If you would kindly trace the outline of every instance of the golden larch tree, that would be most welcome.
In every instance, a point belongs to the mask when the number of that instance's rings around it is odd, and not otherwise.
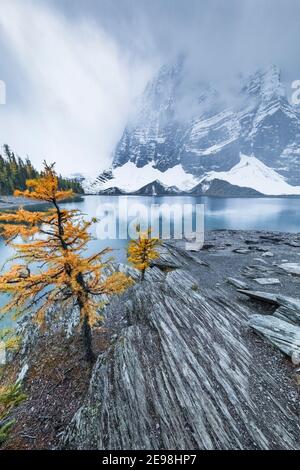
[[[46,212],[27,211],[22,208],[13,213],[0,215],[0,224],[3,236],[7,244],[13,247],[16,252],[9,270],[0,277],[0,292],[11,295],[8,303],[1,309],[3,314],[13,311],[16,317],[26,312],[32,313],[32,317],[41,325],[45,323],[45,316],[56,304],[61,312],[67,311],[75,305],[79,306],[82,337],[88,362],[93,362],[95,358],[92,346],[92,338],[91,327],[100,319],[99,310],[101,303],[101,296],[122,293],[133,281],[123,273],[117,272],[105,277],[103,270],[108,262],[102,259],[111,249],[105,249],[90,256],[86,255],[87,246],[92,238],[89,229],[96,219],[85,221],[80,211],[61,208],[59,202],[72,197],[74,192],[59,190],[57,176],[53,166],[44,163],[44,170],[40,178],[27,181],[27,189],[23,191],[16,191],[15,195],[49,203],[52,207]]]
[[[137,269],[141,271],[141,281],[143,281],[145,275],[146,269],[150,266],[151,262],[159,257],[159,252],[157,251],[157,247],[160,243],[158,238],[151,237],[151,227],[146,231],[142,232],[138,224],[136,228],[137,235],[137,239],[130,240],[128,247],[128,261]]]

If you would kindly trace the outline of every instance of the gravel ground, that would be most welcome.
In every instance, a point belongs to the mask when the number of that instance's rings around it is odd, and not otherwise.
[[[273,232],[253,231],[218,230],[206,232],[204,248],[198,252],[190,253],[195,262],[189,263],[189,272],[196,279],[200,289],[208,292],[210,289],[213,297],[219,291],[231,294],[233,299],[248,307],[251,313],[264,315],[273,313],[276,308],[264,302],[256,301],[238,293],[236,288],[227,281],[229,277],[246,283],[249,289],[264,292],[280,294],[300,299],[300,277],[288,274],[278,266],[283,263],[300,263],[300,234],[294,234]],[[278,350],[247,327],[244,332],[244,338],[258,368],[262,366],[268,367],[273,377],[280,385],[281,394],[275,398],[280,402],[285,402],[300,415],[299,378],[299,373],[295,374],[296,366]],[[281,283],[273,285],[260,285],[254,279],[260,277],[269,277],[278,279]],[[263,390],[266,385],[255,381],[252,385],[256,395],[258,390]],[[184,248],[184,243],[176,241],[171,243],[175,247]],[[248,251],[244,253],[237,253],[233,250],[240,249]],[[261,413],[266,413],[263,408],[265,404],[262,400]],[[200,265],[199,261],[208,265]],[[263,267],[263,271],[259,271],[259,267]],[[271,254],[266,256],[265,252]]]
[[[198,263],[192,263],[190,268],[198,277],[200,286],[213,290],[217,287],[229,289],[236,293],[236,289],[228,283],[227,278],[232,277],[247,283],[251,289],[268,292],[281,293],[288,296],[299,297],[300,277],[289,275],[278,266],[284,262],[291,263],[300,263],[300,234],[295,234],[255,231],[216,230],[205,233],[205,244],[200,252],[190,252],[195,260],[200,260],[210,265],[208,270],[199,269]],[[260,285],[252,278],[269,277],[279,279],[280,285]],[[240,248],[248,251],[242,254],[233,251]],[[175,246],[184,247],[184,242],[175,242]],[[244,269],[253,266],[249,273]],[[269,257],[266,253],[273,254]],[[299,246],[291,246],[292,243]]]

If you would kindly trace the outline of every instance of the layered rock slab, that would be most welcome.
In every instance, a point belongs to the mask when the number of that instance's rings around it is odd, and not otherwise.
[[[62,448],[111,450],[124,449],[299,449],[297,418],[293,409],[280,399],[281,395],[280,386],[270,370],[253,354],[247,322],[251,312],[245,304],[229,296],[227,291],[212,292],[195,289],[195,279],[183,269],[166,273],[153,268],[142,285],[138,284],[121,298],[113,301],[106,311],[107,320],[120,317],[126,319],[126,326],[119,332],[116,341],[105,354],[99,357],[94,369],[85,403],[75,415],[62,440]]]

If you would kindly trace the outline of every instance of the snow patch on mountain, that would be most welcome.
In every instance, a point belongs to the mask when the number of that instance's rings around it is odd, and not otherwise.
[[[251,188],[266,195],[300,195],[300,186],[292,186],[285,181],[285,178],[253,156],[247,156],[243,154],[240,154],[240,162],[234,166],[231,170],[225,172],[211,171],[201,180],[205,184],[217,179],[226,181],[231,184],[241,187],[246,187]]]
[[[95,194],[112,187],[116,187],[123,191],[130,192],[136,191],[150,183],[157,181],[168,187],[174,186],[183,191],[187,191],[193,188],[199,181],[199,179],[190,174],[185,172],[181,164],[179,164],[163,172],[153,167],[153,163],[150,163],[140,168],[137,167],[134,163],[129,161],[125,164],[111,170],[111,177],[105,181],[101,176],[96,181],[86,179],[83,184],[85,192]]]

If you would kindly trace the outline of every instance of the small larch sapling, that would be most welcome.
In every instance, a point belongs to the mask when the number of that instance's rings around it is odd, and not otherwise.
[[[157,250],[158,245],[160,244],[160,240],[157,238],[151,237],[151,227],[146,231],[142,232],[138,224],[136,228],[137,235],[137,239],[135,241],[134,239],[130,240],[128,248],[128,261],[137,269],[141,271],[141,281],[143,281],[145,276],[146,269],[150,266],[151,262],[159,257],[159,253]]]

